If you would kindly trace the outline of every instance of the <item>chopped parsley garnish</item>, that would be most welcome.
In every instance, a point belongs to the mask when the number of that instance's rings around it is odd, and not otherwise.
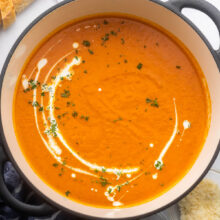
[[[106,19],[105,21],[104,19],[103,24],[107,25],[109,23]]]
[[[98,169],[95,169],[94,172],[97,173],[99,172]]]
[[[177,65],[176,67],[177,69],[181,69],[181,66]]]
[[[90,42],[86,40],[84,40],[83,43],[84,46],[89,47],[90,47]]]
[[[84,73],[87,74],[87,70],[84,70]]]
[[[110,184],[107,179],[102,176],[100,176],[100,181],[97,183],[100,183],[103,187],[109,184]]]
[[[117,33],[116,32],[112,30],[110,33],[111,35],[116,36],[117,36]]]
[[[115,123],[118,121],[124,120],[121,118],[123,117],[119,117],[119,118],[112,121]]]
[[[60,165],[57,163],[53,163],[52,166],[54,167],[58,167]]]
[[[25,93],[27,92],[30,91],[30,88],[27,88],[22,91]]]
[[[30,79],[32,80],[28,81],[28,85],[30,88],[27,88],[22,91],[25,93],[29,91],[30,91],[30,89],[32,90],[36,88],[38,88],[36,87],[40,85],[40,82]]]
[[[121,190],[122,185],[117,185],[117,189],[119,193]]]
[[[78,56],[75,56],[75,59],[78,60],[79,59]]]
[[[51,122],[50,129],[45,130],[45,133],[48,135],[54,135],[52,136],[57,137],[57,132],[56,134],[57,129],[57,125],[56,120],[51,120],[50,124]]]
[[[55,107],[56,111],[57,110],[61,109],[59,107]]]
[[[102,172],[106,172],[106,168],[103,167],[102,170]]]
[[[105,42],[109,40],[109,33],[106,33],[104,37],[101,38],[102,42],[102,44],[103,46]]]
[[[78,50],[76,48],[75,53],[78,54]]]
[[[157,160],[154,165],[157,170],[162,170],[162,168],[164,165],[161,161]]]
[[[82,60],[82,63],[85,63],[85,60]]]
[[[137,66],[137,69],[141,70],[140,69],[142,68],[143,64],[141,63],[140,62]]]
[[[68,191],[65,192],[65,195],[68,197],[70,193],[69,189]]]
[[[39,105],[40,104],[36,101],[35,100],[32,104],[33,107],[38,107]]]
[[[61,76],[60,79],[61,80],[63,80],[65,78]]]
[[[66,112],[62,114],[62,118],[63,117],[67,114],[69,113],[67,112]]]
[[[92,50],[88,49],[88,51],[92,56],[94,53]]]
[[[43,107],[41,106],[39,109],[39,111],[43,111]]]
[[[43,92],[42,91],[41,96],[45,96],[45,93]]]
[[[116,187],[118,191],[119,192],[120,192],[122,187],[129,184],[129,181],[126,181],[126,182],[120,185],[117,185]]]
[[[78,115],[78,112],[74,111],[72,114],[72,115],[75,119]]]
[[[126,58],[124,61],[124,63],[127,63],[128,62]]]
[[[121,44],[124,44],[125,42],[124,38],[121,38]]]
[[[112,188],[109,188],[108,190],[108,194],[111,194],[112,190]]]
[[[70,95],[70,91],[69,90],[65,90],[65,88],[63,93],[61,93],[61,97],[66,98],[68,98]]]
[[[50,77],[54,80],[56,79],[56,76],[54,76]]]
[[[31,80],[30,79],[29,84],[32,90],[38,87],[36,86],[39,86],[41,84],[37,81]]]
[[[79,118],[84,119],[87,121],[89,120],[89,116],[80,115],[82,116]]]
[[[147,98],[146,101],[146,103],[148,103],[152,105],[150,106],[157,107],[158,109],[159,105],[156,97],[154,100]]]

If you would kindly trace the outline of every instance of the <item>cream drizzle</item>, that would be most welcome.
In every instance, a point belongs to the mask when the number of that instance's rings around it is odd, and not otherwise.
[[[44,88],[45,92],[49,92],[49,103],[48,108],[49,112],[50,124],[44,112],[42,112],[42,117],[44,124],[46,130],[50,128],[51,121],[57,122],[54,115],[54,109],[55,93],[57,86],[61,86],[60,84],[62,80],[59,78],[71,79],[71,74],[75,75],[73,70],[70,74],[70,68],[76,65],[80,65],[82,58],[78,56],[73,58],[72,61],[65,66],[52,82],[52,83]],[[89,168],[95,170],[102,171],[104,167],[106,173],[112,173],[116,175],[118,180],[121,174],[126,174],[126,178],[131,178],[131,173],[136,173],[139,169],[139,167],[129,168],[124,169],[112,168],[108,168],[95,164],[93,164],[79,156],[75,151],[70,148],[66,141],[63,137],[59,129],[59,127],[57,124],[57,137],[61,142],[66,149],[78,160],[83,164]],[[55,159],[55,160],[61,164],[63,164],[63,161],[60,155],[62,155],[62,150],[57,144],[52,135],[47,135],[49,141],[46,141],[39,128],[38,120],[37,115],[37,109],[38,108],[34,107],[34,113],[36,126],[40,136],[48,150]],[[163,165],[163,158],[174,140],[177,133],[178,123],[178,117],[176,105],[175,98],[173,98],[175,113],[175,122],[174,129],[170,138],[161,152],[158,158],[155,162],[155,164],[159,161]],[[112,201],[112,205],[117,207],[123,205],[119,200],[115,202],[116,191],[118,185],[107,187],[107,190],[104,194],[111,203]],[[38,62],[37,67],[34,68],[29,79],[32,75],[37,68],[35,79],[37,83],[42,67],[43,69],[47,63],[47,59],[43,58]],[[81,169],[79,168],[75,168],[66,164],[62,166],[64,166],[73,171],[79,173],[99,178],[99,176]],[[58,64],[66,57],[70,55],[74,51],[71,51],[65,55],[58,60],[51,68],[48,72],[44,80],[44,84],[46,83],[51,73]],[[143,172],[132,179],[120,185],[128,185],[125,183],[130,183],[134,181],[142,175],[143,175]],[[37,102],[37,88],[33,90],[33,102]],[[189,123],[186,119],[183,123],[184,131],[189,128]],[[24,74],[23,87],[26,88],[27,86],[27,80]],[[157,179],[159,173],[155,173],[152,177],[153,179]],[[43,98],[41,95],[41,106],[44,106]],[[73,48],[79,47],[75,41]],[[72,172],[71,177],[75,178],[76,174]],[[112,192],[109,195],[108,191],[111,187]],[[151,142],[148,146],[152,147],[154,146]],[[98,90],[100,92],[103,90],[99,87]]]
[[[183,123],[183,131],[180,138],[180,142],[181,142],[186,130],[190,128],[191,127],[191,123],[187,120],[184,120]],[[179,146],[179,145],[178,144],[178,146]]]
[[[117,188],[119,185],[111,186],[112,185],[108,186],[104,194],[109,201],[112,202],[113,207],[114,206],[120,206],[124,204],[119,201],[124,197],[124,195],[117,201],[115,201],[115,199]],[[121,184],[120,184],[121,186],[125,186],[131,183],[143,175],[143,173],[141,173],[132,179]],[[109,190],[111,190],[111,193],[109,193]],[[125,194],[128,192],[127,190]]]
[[[163,158],[171,145],[174,140],[175,137],[177,133],[178,125],[178,117],[176,105],[175,98],[173,98],[175,113],[175,123],[174,128],[172,134],[170,138],[163,149],[159,156],[159,158],[155,161],[154,165],[156,165],[158,162],[162,164],[163,166]]]
[[[57,124],[56,120],[54,116],[53,108],[55,97],[55,92],[57,87],[61,81],[60,78],[63,77],[67,79],[70,74],[70,68],[76,65],[80,65],[81,61],[81,57],[74,57],[72,61],[66,65],[64,69],[58,74],[52,84],[48,86],[45,86],[44,91],[49,93],[49,103],[48,107],[49,111],[50,125],[53,121],[53,123]],[[37,127],[39,133],[44,143],[49,151],[58,162],[62,163],[61,158],[56,156],[62,154],[61,148],[59,147],[54,139],[54,137],[49,134],[48,137],[48,142],[44,139],[40,131],[37,118],[36,106],[35,109],[35,120]],[[77,159],[83,164],[90,168],[90,169],[94,170],[103,171],[103,166],[96,165],[89,162],[80,157],[74,150],[72,150],[66,142],[61,133],[58,126],[56,131],[57,137],[69,152]],[[118,173],[131,173],[136,172],[140,169],[137,167],[135,168],[126,169],[110,168],[105,168],[105,172],[117,174]],[[60,62],[66,57],[73,52],[70,52],[58,60],[52,67],[45,78],[44,85],[47,81],[51,73],[56,66]],[[41,68],[42,68],[46,65],[47,61],[46,59],[43,59],[38,62],[38,71],[36,75],[35,80],[36,81],[38,80]],[[98,177],[92,173],[76,168],[65,166],[69,168],[75,171],[75,172],[79,172],[88,175]],[[46,130],[49,130],[50,128],[49,124],[44,112],[42,112],[42,117]],[[36,101],[36,95],[37,89],[35,89],[34,92],[33,100]],[[41,97],[41,106],[43,106],[43,97]],[[71,74],[74,74],[73,70]]]

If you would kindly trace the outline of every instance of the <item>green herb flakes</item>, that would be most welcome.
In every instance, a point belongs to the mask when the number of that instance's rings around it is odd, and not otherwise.
[[[41,112],[43,111],[43,107],[42,105],[39,109],[40,113]]]
[[[53,137],[57,137],[57,132],[56,134],[57,129],[57,125],[56,120],[51,120],[50,123],[50,128],[46,130],[45,131],[46,134],[48,135],[52,135]]]
[[[102,176],[100,176],[100,181],[97,182],[100,183],[103,187],[109,184],[110,184],[107,179]]]
[[[65,192],[65,195],[68,197],[69,196],[71,192],[69,190]]]
[[[162,169],[164,165],[162,162],[162,161],[157,160],[154,165],[157,170],[162,170]]]
[[[138,70],[142,69],[143,65],[144,64],[140,63],[137,65],[137,69],[140,69]]]
[[[35,100],[32,104],[33,107],[38,107],[39,105],[40,104],[36,101]]]
[[[108,194],[111,194],[112,190],[111,186],[108,190]]]
[[[92,56],[94,53],[92,50],[88,49],[88,51]]]
[[[157,99],[156,97],[154,100],[147,98],[146,101],[147,104],[149,104],[154,107],[158,108],[159,106]]]
[[[117,36],[117,33],[116,32],[112,30],[110,33],[111,35],[116,36]]]
[[[31,90],[29,89],[31,88],[26,88],[28,89],[24,89],[23,92],[25,93]]]
[[[70,91],[65,89],[64,88],[64,92],[62,94],[61,92],[61,97],[66,98],[68,98],[70,95]]]
[[[119,121],[123,120],[122,117],[120,117],[114,120],[112,121],[115,123]]]
[[[91,44],[90,43],[88,40],[85,40],[82,42],[84,46],[89,47],[90,47]]]
[[[121,190],[122,185],[117,185],[117,189],[119,193]]]
[[[74,111],[72,114],[72,115],[75,119],[78,115],[78,112]]]
[[[52,166],[54,167],[58,167],[60,165],[57,163],[53,163]]]

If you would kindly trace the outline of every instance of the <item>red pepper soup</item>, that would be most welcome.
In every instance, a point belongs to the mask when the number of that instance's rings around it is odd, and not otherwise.
[[[151,200],[163,194],[180,181],[193,165],[203,146],[209,128],[210,106],[209,93],[205,78],[195,59],[184,45],[177,39],[159,27],[147,22],[119,15],[113,16],[106,15],[87,18],[67,25],[49,36],[38,46],[29,58],[24,67],[17,84],[14,101],[14,124],[18,141],[24,155],[31,167],[40,178],[52,188],[64,196],[77,202],[92,206],[108,208],[134,206]]]

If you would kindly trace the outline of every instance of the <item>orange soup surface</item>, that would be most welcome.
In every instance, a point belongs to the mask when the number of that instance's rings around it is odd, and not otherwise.
[[[31,56],[24,67],[17,84],[14,102],[14,124],[18,141],[25,157],[32,168],[43,181],[62,195],[80,203],[92,206],[109,208],[118,207],[128,207],[149,201],[163,194],[180,181],[193,165],[201,150],[208,132],[210,105],[209,94],[204,76],[196,61],[183,44],[165,31],[155,25],[123,16],[109,16],[102,17],[92,17],[69,24],[44,40]]]

